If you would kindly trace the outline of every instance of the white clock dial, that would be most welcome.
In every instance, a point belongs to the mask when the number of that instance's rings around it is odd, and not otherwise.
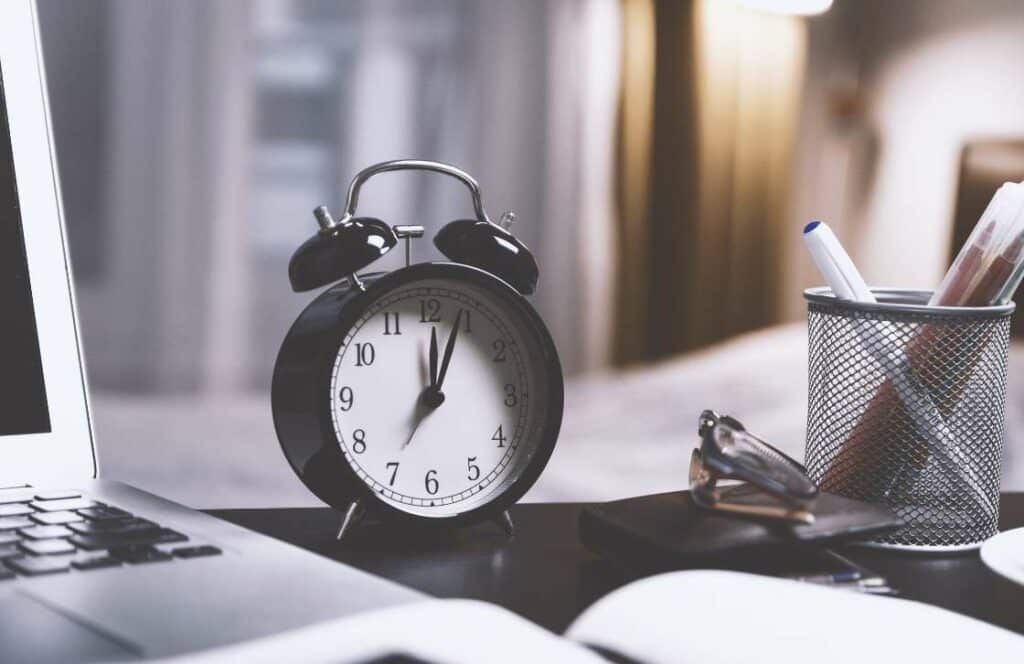
[[[342,342],[335,359],[330,382],[330,406],[335,435],[343,455],[359,478],[382,500],[400,510],[419,515],[443,517],[457,515],[486,503],[519,477],[534,452],[529,447],[546,414],[542,369],[531,365],[540,355],[523,317],[482,288],[457,280],[438,278],[410,282],[379,297],[354,324]],[[436,340],[436,367],[431,371],[432,335]]]

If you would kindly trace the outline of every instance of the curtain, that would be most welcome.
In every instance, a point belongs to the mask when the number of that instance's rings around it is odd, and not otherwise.
[[[784,237],[799,227],[788,219],[794,139],[806,48],[805,24],[802,19],[754,12],[720,0],[623,0],[623,78],[618,131],[619,281],[616,302],[620,315],[614,344],[617,363],[643,362],[694,348],[780,320],[780,290],[787,261]]]
[[[266,389],[280,340],[311,296],[291,293],[287,280],[287,259],[316,226],[309,211],[319,203],[337,207],[353,173],[373,162],[400,157],[429,158],[458,164],[479,178],[492,217],[512,208],[519,218],[513,230],[536,253],[542,271],[534,301],[553,333],[567,374],[608,363],[615,272],[612,181],[615,111],[618,98],[618,0],[555,0],[523,4],[496,0],[369,0],[333,4],[300,0],[153,0],[142,2],[42,0],[44,40],[72,242],[85,350],[93,386],[111,390],[216,394]],[[423,223],[429,236],[412,248],[414,261],[440,259],[429,238],[448,220],[463,217],[471,210],[464,188],[444,178],[398,173],[367,185],[359,211],[397,223]],[[387,271],[401,266],[404,252],[392,252],[373,267]]]
[[[63,179],[73,183],[91,168],[96,170],[88,185],[98,197],[99,234],[92,249],[97,268],[81,274],[75,285],[91,384],[126,389],[192,390],[203,384],[203,352],[210,342],[204,321],[232,258],[213,255],[218,244],[235,244],[244,226],[235,215],[240,206],[236,182],[243,172],[224,156],[235,152],[244,118],[235,114],[247,3],[236,0],[215,2],[161,0],[143,3],[98,3],[91,6],[97,26],[93,33],[101,56],[91,62],[79,60],[80,47],[60,39],[60,28],[68,29],[67,2],[46,2],[42,30],[46,61],[56,65],[48,81],[60,145],[58,153]],[[62,119],[72,115],[83,98],[87,106],[102,96],[102,113],[96,114],[93,124],[62,135]],[[81,191],[63,186],[74,265],[79,259],[76,212]],[[102,141],[84,141],[90,131],[97,131]],[[65,86],[68,79],[79,80],[78,88]],[[76,3],[76,11],[88,11],[87,3]],[[89,90],[93,81],[105,82]]]
[[[544,140],[546,181],[542,215],[545,226],[542,244],[537,249],[542,275],[537,296],[546,322],[555,337],[565,373],[570,374],[608,366],[611,359],[611,342],[614,319],[612,296],[616,279],[614,168],[616,111],[619,93],[620,37],[620,12],[617,0],[561,0],[547,3],[547,126]]]

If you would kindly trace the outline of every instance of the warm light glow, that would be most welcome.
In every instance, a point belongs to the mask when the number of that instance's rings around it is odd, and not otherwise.
[[[815,15],[823,13],[831,7],[833,0],[735,0],[739,4],[755,10],[782,14],[797,15]]]

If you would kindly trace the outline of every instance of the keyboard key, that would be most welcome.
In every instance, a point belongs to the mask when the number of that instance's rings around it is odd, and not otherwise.
[[[35,491],[30,488],[14,488],[12,489],[0,489],[0,504],[27,502],[33,500]]]
[[[80,491],[74,490],[53,490],[47,491],[37,492],[35,496],[36,500],[48,501],[52,500],[65,499],[80,498],[82,495]]]
[[[16,531],[5,531],[0,533],[0,547],[7,544],[16,543],[21,540],[20,534],[19,536]]]
[[[76,569],[85,571],[105,568],[116,567],[122,564],[121,560],[108,556],[99,556],[75,561],[70,564]]]
[[[59,525],[82,521],[84,517],[72,511],[59,511],[55,512],[37,512],[30,515],[30,518],[37,523],[45,525]]]
[[[0,560],[4,560],[17,557],[21,557],[23,554],[22,550],[15,545],[10,544],[6,545],[0,546]]]
[[[58,525],[39,525],[22,529],[17,532],[25,537],[36,540],[50,539],[67,537],[73,534],[68,528]]]
[[[132,564],[137,564],[170,560],[173,558],[171,555],[158,550],[151,546],[141,545],[128,545],[130,546],[115,547],[110,550],[111,555],[125,562]]]
[[[133,517],[126,519],[114,519],[99,521],[84,521],[79,523],[69,524],[68,528],[80,534],[93,534],[117,532],[124,532],[154,528],[158,528],[158,525],[150,521]]]
[[[0,566],[0,581],[10,580],[11,579],[16,578],[16,575],[12,572]]]
[[[23,550],[31,554],[38,556],[43,556],[61,554],[72,553],[76,550],[75,546],[66,540],[60,539],[50,539],[46,540],[30,540],[22,542],[20,545]]]
[[[54,557],[26,557],[7,560],[6,565],[11,569],[17,572],[31,576],[45,574],[64,572],[69,571],[70,557]]]
[[[29,527],[34,525],[34,522],[28,518],[21,516],[15,517],[0,517],[0,532],[14,530]]]
[[[91,551],[129,545],[145,545],[171,543],[187,541],[187,536],[169,529],[155,527],[146,529],[134,530],[122,533],[77,534],[71,537],[70,541],[80,548]]]
[[[219,548],[208,545],[200,545],[202,546],[184,547],[180,547],[170,551],[175,556],[181,558],[191,558],[220,555],[222,552]]]
[[[96,520],[96,521],[127,518],[132,516],[132,514],[114,507],[106,506],[101,506],[84,509],[79,509],[78,513],[90,520]]]
[[[0,517],[15,516],[21,516],[33,513],[35,511],[27,504],[21,503],[0,504]]]
[[[69,498],[71,499],[47,500],[38,500],[31,503],[32,507],[40,511],[48,512],[72,510],[79,510],[96,507],[99,504],[94,501],[83,498]]]

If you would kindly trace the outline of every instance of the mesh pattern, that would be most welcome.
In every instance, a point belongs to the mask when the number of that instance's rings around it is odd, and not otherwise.
[[[904,528],[875,541],[882,544],[922,547],[953,547],[977,544],[997,533],[998,511],[1010,323],[1010,312],[960,315],[889,308],[883,311],[864,311],[840,302],[809,301],[809,388],[806,463],[809,474],[823,490],[856,499],[890,505],[905,522]]]

